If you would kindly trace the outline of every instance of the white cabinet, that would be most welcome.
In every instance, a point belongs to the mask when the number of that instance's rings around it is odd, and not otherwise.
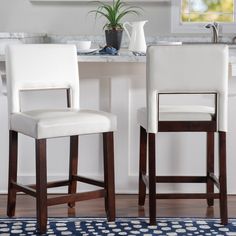
[[[137,193],[138,185],[139,133],[139,129],[136,115],[139,108],[145,106],[146,100],[145,91],[146,85],[145,72],[146,66],[144,57],[105,57],[93,59],[93,55],[82,58],[78,58],[80,70],[80,99],[82,108],[99,109],[112,112],[117,115],[118,121],[118,129],[115,133],[115,159],[116,193]],[[192,175],[205,174],[204,166],[206,150],[204,148],[206,140],[203,133],[197,134],[189,133],[187,134],[161,133],[158,137],[157,145],[159,145],[157,156],[160,161],[158,161],[157,171],[161,174],[171,174],[176,175],[181,174]],[[103,159],[101,146],[102,138],[98,135],[87,135],[80,138],[79,159],[79,166],[80,174],[90,175],[93,177],[103,178],[103,174],[102,163]],[[236,194],[235,175],[235,171],[236,161],[235,157],[236,149],[235,143],[236,137],[236,124],[235,120],[236,114],[236,96],[230,96],[236,94],[236,78],[231,78],[229,82],[230,93],[229,100],[229,131],[227,135],[228,141],[227,146],[228,162],[228,192],[232,194]],[[68,164],[69,146],[68,138],[61,138],[48,140],[48,180],[63,179],[68,176]],[[0,95],[0,154],[2,166],[0,164],[0,192],[6,193],[7,189],[8,151],[7,96]],[[19,166],[19,179],[25,183],[33,183],[35,180],[34,165],[34,143],[33,139],[20,135]],[[21,102],[27,101],[29,106],[36,104],[41,107],[43,103],[47,105],[50,101],[56,106],[61,106],[65,98],[62,93],[57,93],[52,95],[43,93],[35,95],[34,100],[28,100],[26,95]],[[160,191],[177,191],[186,190],[192,192],[206,189],[204,185],[170,185],[160,185]],[[79,185],[79,189],[85,189],[88,187]]]

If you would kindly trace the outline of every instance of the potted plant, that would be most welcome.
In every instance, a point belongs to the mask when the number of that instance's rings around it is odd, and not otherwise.
[[[107,21],[104,26],[103,29],[105,29],[106,42],[107,46],[111,46],[119,50],[120,48],[122,37],[123,29],[123,25],[121,21],[123,17],[129,14],[134,14],[139,15],[139,10],[142,8],[135,6],[126,4],[126,3],[121,0],[112,0],[112,4],[106,3],[99,1],[95,1],[98,5],[97,9],[95,10],[90,11],[90,13],[95,13],[97,18],[97,16],[105,17]]]

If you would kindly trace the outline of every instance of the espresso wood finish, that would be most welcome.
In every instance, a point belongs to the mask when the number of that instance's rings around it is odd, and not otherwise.
[[[205,132],[207,136],[207,140],[206,144],[207,148],[206,155],[206,176],[157,176],[155,168],[156,164],[155,161],[156,157],[155,144],[155,138],[156,134],[152,133],[147,134],[144,128],[140,127],[140,166],[139,172],[141,176],[139,178],[139,205],[143,205],[145,200],[144,199],[145,184],[149,189],[149,216],[151,225],[156,225],[156,199],[206,199],[208,206],[213,206],[215,198],[220,200],[220,216],[222,224],[227,224],[228,220],[227,204],[226,171],[226,136],[225,132],[219,132],[219,178],[216,177],[214,173],[214,132],[216,132],[216,117],[211,121],[158,121],[158,132]],[[206,183],[206,193],[170,193],[156,194],[156,183]],[[148,146],[148,150],[149,176],[146,175],[146,169],[145,156],[147,152],[147,144]],[[219,193],[214,193],[214,185],[219,189]],[[148,142],[145,138],[146,133],[148,136]]]
[[[115,219],[115,192],[114,185],[115,187],[114,180],[114,147],[113,134],[112,132],[108,132],[103,134],[103,139],[104,159],[104,171],[105,191],[105,208],[107,213],[107,217],[109,221],[114,221]]]
[[[148,153],[149,159],[148,157],[149,163],[148,161],[149,175],[149,210],[150,224],[155,225],[156,223],[156,173],[155,146],[155,134],[149,134],[148,137],[149,140],[148,145],[149,143],[148,148],[149,152]]]
[[[104,197],[104,190],[95,190],[93,191],[87,192],[74,194],[66,195],[55,197],[49,198],[47,201],[47,205],[49,206],[62,204],[67,203],[70,201],[75,201],[73,202],[80,201],[88,200],[92,199]]]
[[[207,170],[207,174],[206,172],[207,178],[207,182],[206,186],[207,190],[207,193],[213,193],[214,191],[214,183],[211,178],[211,174],[214,173],[214,132],[208,132],[207,135],[207,164],[206,162]],[[213,206],[214,204],[214,199],[210,198],[208,198],[207,201],[208,206]]]
[[[46,139],[36,139],[36,185],[23,185],[17,182],[17,132],[11,130],[10,133],[9,174],[9,190],[7,206],[7,215],[12,218],[15,214],[16,196],[16,192],[23,192],[36,198],[36,211],[38,227],[38,232],[42,234],[46,233],[47,228],[48,206],[63,204],[67,203],[72,208],[75,204],[76,201],[81,201],[105,197],[105,208],[108,221],[114,221],[116,216],[115,205],[115,192],[114,169],[114,149],[113,132],[103,133],[104,163],[104,181],[96,180],[77,175],[78,163],[78,136],[74,136],[70,137],[70,149],[69,172],[69,179],[47,183],[47,168],[46,145]],[[48,199],[47,188],[61,187],[62,186],[68,186],[68,194],[61,196],[53,196]],[[102,188],[102,189],[81,193],[76,193],[76,186],[78,181],[96,186]]]
[[[156,182],[165,183],[205,183],[207,179],[207,177],[205,176],[156,176]]]
[[[36,208],[37,216],[38,228],[39,232],[44,233],[46,233],[47,227],[47,170],[46,149],[46,139],[38,139],[40,140],[36,140]]]
[[[103,181],[96,180],[80,176],[73,176],[73,179],[77,180],[77,181],[85,183],[94,185],[100,187],[104,188],[105,185]]]
[[[156,194],[156,198],[159,199],[201,199],[212,198],[219,199],[220,197],[219,193],[210,193],[208,194],[202,193],[203,194],[199,193],[175,193],[171,194],[167,193],[168,194],[162,193],[164,194]]]
[[[216,121],[174,121],[159,121],[158,124],[158,128],[159,132],[207,132],[215,132],[216,130]]]
[[[77,180],[74,178],[73,177],[77,175],[78,167],[78,145],[79,139],[78,141],[78,136],[71,136],[70,139],[70,152],[69,169],[69,181],[70,181],[68,189],[68,194],[72,194],[76,193],[77,187]],[[76,202],[69,202],[68,205],[70,207],[74,207],[75,203]],[[69,97],[67,100],[69,101]]]
[[[7,210],[7,214],[10,218],[11,217],[15,215],[16,195],[16,189],[13,183],[17,181],[17,163],[18,143],[18,133],[14,131],[10,130],[9,133],[9,171],[8,190],[8,195]]]
[[[140,127],[140,155],[139,172],[139,196],[138,203],[141,207],[142,206],[145,204],[146,192],[146,186],[144,182],[142,181],[143,175],[146,175],[147,163],[147,135],[146,130],[142,127]]]
[[[219,174],[220,192],[220,212],[222,224],[226,224],[228,223],[227,198],[227,186],[226,167],[226,133],[224,132],[219,132]]]
[[[63,180],[59,181],[49,182],[47,184],[47,188],[61,187],[64,186],[69,185],[70,181],[69,183],[69,180]],[[36,189],[36,185],[34,184],[30,185],[28,185],[27,188]]]
[[[31,196],[35,197],[37,196],[36,191],[36,185],[34,186],[35,188],[32,188],[29,186],[22,185],[18,183],[14,182],[12,182],[13,187],[18,191],[16,192],[23,192]]]

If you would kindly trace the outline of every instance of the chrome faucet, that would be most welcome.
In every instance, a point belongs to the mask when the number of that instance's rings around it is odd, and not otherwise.
[[[212,43],[216,43],[218,42],[219,32],[218,33],[219,29],[219,24],[216,22],[212,22],[214,23],[210,23],[205,26],[205,28],[209,28],[208,29],[212,28]]]
[[[236,37],[235,35],[232,39],[232,43],[235,44],[236,44]]]

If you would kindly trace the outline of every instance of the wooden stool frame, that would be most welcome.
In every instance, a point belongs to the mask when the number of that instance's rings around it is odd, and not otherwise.
[[[105,209],[108,221],[115,221],[115,194],[114,171],[114,149],[113,132],[109,132],[103,133],[104,168],[104,181],[100,181],[77,175],[78,161],[78,150],[79,136],[70,136],[70,148],[69,171],[69,178],[70,179],[47,183],[47,168],[46,145],[46,139],[35,139],[36,151],[36,185],[22,185],[17,182],[18,137],[18,132],[11,130],[9,132],[9,178],[8,191],[7,214],[10,218],[15,215],[16,197],[16,192],[23,192],[36,198],[36,209],[38,228],[40,234],[46,233],[47,227],[47,219],[48,215],[47,210],[48,206],[67,203],[69,207],[73,207],[76,201],[79,201],[104,197],[105,199]],[[68,186],[68,194],[61,196],[49,198],[47,196],[47,188],[61,187],[62,186]],[[76,193],[77,187],[77,182],[81,182],[97,186],[104,189],[81,193]],[[69,89],[67,89],[67,104],[70,108],[69,95]]]
[[[156,199],[207,199],[208,206],[214,206],[214,199],[219,199],[220,205],[220,213],[221,223],[225,225],[228,223],[227,198],[227,187],[226,164],[226,132],[219,132],[219,178],[216,177],[214,173],[214,133],[217,132],[216,114],[212,121],[158,121],[158,132],[205,132],[207,136],[207,161],[206,176],[156,176],[156,146],[155,139],[157,134],[153,133],[147,133],[145,129],[140,126],[140,150],[139,173],[139,196],[138,203],[141,207],[145,204],[146,192],[146,187],[149,187],[149,209],[150,225],[156,225]],[[206,193],[168,193],[156,194],[156,183],[206,183]],[[217,94],[215,94],[215,115],[217,112]],[[214,193],[214,185],[219,189],[219,193]],[[149,174],[147,176],[147,152],[148,154],[148,170]]]

